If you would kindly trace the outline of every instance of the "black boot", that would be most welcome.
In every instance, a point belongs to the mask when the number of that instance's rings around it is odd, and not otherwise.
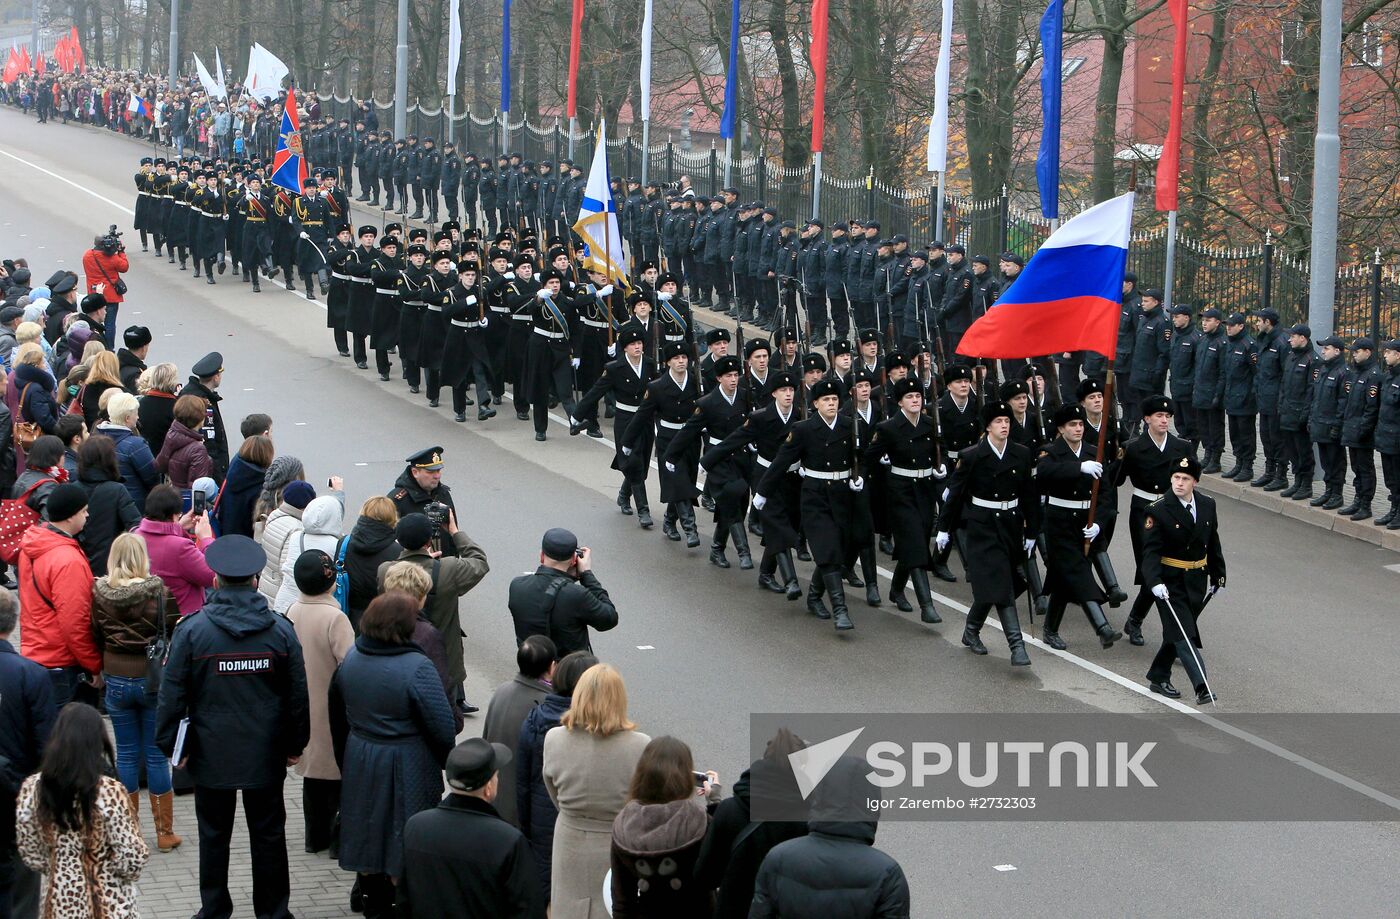
[[[850,586],[858,588],[864,587],[865,583],[856,572],[854,563],[843,569],[841,573],[844,581]]]
[[[1333,495],[1333,489],[1329,486],[1324,486],[1323,493],[1310,501],[1309,505],[1313,507],[1322,507],[1332,499]]]
[[[1026,651],[1017,613],[1014,605],[998,607],[998,615],[1003,627],[1010,652],[1010,662],[1012,666],[1029,666],[1031,662]]]
[[[1279,464],[1275,471],[1274,478],[1263,486],[1264,492],[1281,492],[1286,494],[1286,489],[1290,488],[1284,464]]]
[[[854,625],[850,618],[844,593],[844,585],[839,572],[829,571],[822,574],[822,580],[830,597],[835,629],[839,631],[848,631],[854,629]]]
[[[724,553],[728,538],[728,532],[724,529],[717,527],[712,543],[709,558],[710,563],[720,568],[729,569],[731,565]]]
[[[1202,474],[1215,474],[1221,472],[1220,459],[1219,455],[1212,453],[1207,453],[1202,469]]]
[[[1118,580],[1110,558],[1106,552],[1101,551],[1092,553],[1091,561],[1102,582],[1111,607],[1116,608],[1128,599],[1128,595],[1122,589]]]
[[[910,572],[915,594],[919,604],[921,621],[926,623],[935,624],[943,622],[940,616],[937,612],[932,599],[932,594],[929,583],[927,570],[923,568],[915,568]]]
[[[1050,604],[1042,626],[1042,641],[1053,649],[1064,651],[1068,647],[1059,634],[1058,630],[1061,624],[1065,610],[1065,601],[1055,597]]]
[[[1322,505],[1323,511],[1332,511],[1341,507],[1343,500],[1340,488],[1333,491],[1332,496],[1327,502]]]
[[[1141,631],[1141,622],[1135,619],[1130,616],[1125,622],[1123,631],[1127,636],[1130,644],[1134,646],[1142,646],[1146,643]]]
[[[754,565],[746,531],[742,524],[732,524],[729,529],[730,536],[739,558],[739,567],[743,570],[752,570]]]
[[[1044,589],[1043,580],[1036,557],[1032,556],[1027,560],[1026,573],[1029,589],[1034,602],[1035,612],[1043,617],[1048,613],[1049,598]]]
[[[874,546],[868,546],[861,551],[860,562],[863,576],[865,580],[866,601],[868,606],[877,607],[881,606],[881,600],[878,582]]]
[[[1280,497],[1288,498],[1292,498],[1297,491],[1303,484],[1301,476],[1295,475],[1293,483],[1289,485],[1285,480],[1285,487],[1280,493]],[[1265,490],[1273,490],[1271,487]]]
[[[819,619],[826,620],[831,619],[831,613],[822,601],[822,597],[825,589],[825,583],[819,573],[814,572],[807,594],[807,607],[810,613]]]
[[[1234,464],[1228,471],[1221,473],[1222,477],[1228,480],[1235,479],[1239,474],[1243,466],[1237,458]]]
[[[1102,647],[1106,649],[1111,647],[1114,643],[1122,638],[1123,634],[1110,626],[1103,611],[1102,606],[1096,601],[1087,601],[1082,604],[1086,614],[1101,642]]]
[[[778,571],[781,577],[786,592],[787,598],[790,602],[798,599],[803,595],[800,586],[795,570],[795,566],[789,551],[785,551],[778,554],[776,561]]]
[[[748,518],[747,528],[750,533],[761,538],[763,537],[763,527],[757,513],[751,513]]]
[[[891,536],[880,536],[879,543],[879,548],[881,552],[888,556],[893,556],[894,552],[894,544]]]
[[[1293,492],[1289,497],[1293,500],[1298,501],[1311,499],[1313,496],[1313,487],[1311,481],[1302,481],[1301,478]]]
[[[1384,526],[1390,523],[1396,516],[1398,511],[1396,502],[1392,500],[1386,513],[1373,521],[1374,525],[1379,526]]]
[[[306,296],[308,300],[315,301],[316,297],[314,289],[313,282],[308,278],[306,281]]]
[[[701,546],[701,539],[698,532],[698,528],[693,508],[688,502],[682,502],[679,508],[679,515],[682,527],[686,536],[686,543],[688,548],[695,548]]]
[[[1248,464],[1241,463],[1239,467],[1239,471],[1233,476],[1229,478],[1238,483],[1248,483],[1253,476],[1253,467],[1252,463]]]
[[[909,578],[910,572],[901,564],[897,564],[894,571],[889,592],[889,600],[895,604],[897,610],[906,613],[912,612],[913,608],[905,595],[904,590]]]
[[[930,569],[934,577],[949,583],[955,583],[957,579],[948,566],[947,562],[952,549],[951,540],[948,547],[934,555],[932,561]]]
[[[636,507],[639,525],[643,529],[650,529],[654,526],[654,522],[649,510],[649,506],[640,499],[638,499]]]
[[[980,656],[986,655],[988,651],[980,638],[980,630],[989,611],[989,606],[984,603],[974,603],[968,614],[961,642],[973,653]]]
[[[1274,462],[1266,460],[1264,470],[1259,477],[1249,482],[1250,486],[1256,488],[1261,488],[1268,484],[1274,480],[1276,471]]]
[[[619,490],[616,501],[621,513],[630,517],[633,513],[631,503],[631,497],[630,492],[624,487]]]
[[[1350,503],[1341,508],[1336,511],[1339,516],[1349,517],[1360,509],[1363,503],[1360,498],[1354,497]]]
[[[812,557],[808,551],[806,539],[803,536],[799,541],[797,552],[797,559],[805,562],[811,561]]]
[[[663,523],[662,527],[663,533],[670,541],[680,541],[682,537],[676,526],[677,520],[677,516],[673,505],[668,505],[667,509],[663,517]]]

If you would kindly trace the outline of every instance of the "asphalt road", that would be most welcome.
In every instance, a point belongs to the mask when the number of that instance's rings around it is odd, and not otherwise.
[[[448,407],[433,409],[398,381],[386,384],[335,355],[323,308],[268,282],[258,296],[228,273],[211,287],[140,249],[135,232],[127,229],[131,292],[118,324],[142,322],[156,334],[149,361],[174,360],[183,370],[210,349],[225,355],[224,416],[236,439],[237,420],[252,410],[271,413],[277,450],[301,457],[313,482],[344,475],[351,518],[364,498],[388,490],[410,451],[443,444],[463,527],[487,550],[494,570],[464,602],[469,697],[480,704],[515,668],[506,596],[509,578],[534,568],[543,529],[569,526],[595,551],[595,569],[621,611],[621,626],[595,638],[595,649],[624,673],[640,731],[680,736],[694,749],[698,768],[716,769],[730,783],[748,763],[750,712],[1125,712],[1196,711],[1146,694],[1143,679],[1158,627],[1149,619],[1149,647],[1100,649],[1083,617],[1071,611],[1062,630],[1072,649],[1065,655],[1032,645],[1033,667],[1011,671],[999,632],[984,630],[991,656],[975,659],[957,644],[967,585],[939,585],[945,624],[930,628],[886,604],[876,611],[854,601],[855,632],[841,636],[777,596],[757,591],[752,573],[709,567],[703,549],[687,550],[617,514],[608,448],[553,423],[547,444],[535,444],[530,426],[505,411],[487,423],[454,424]],[[1393,823],[972,823],[884,823],[876,843],[901,861],[913,889],[915,915],[1127,915],[1165,908],[1218,916],[1388,915],[1400,884],[1393,868]],[[1391,553],[1235,502],[1220,502],[1230,585],[1204,619],[1207,661],[1223,712],[1400,712],[1390,590],[1398,586]],[[110,222],[129,228],[139,144],[104,132],[55,124],[40,126],[7,108],[0,115],[0,254],[27,256],[39,282],[60,265],[78,270],[81,253]],[[1130,547],[1123,533],[1113,553],[1121,576],[1131,581]],[[147,901],[153,915],[176,914]]]

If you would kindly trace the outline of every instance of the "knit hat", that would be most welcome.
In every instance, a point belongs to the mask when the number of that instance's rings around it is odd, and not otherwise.
[[[316,497],[315,488],[308,482],[301,480],[295,480],[287,485],[283,491],[283,501],[290,506],[299,509],[304,509],[310,501]]]
[[[46,506],[47,518],[52,522],[62,522],[68,520],[88,506],[87,490],[77,483],[66,483],[56,486],[49,494]]]

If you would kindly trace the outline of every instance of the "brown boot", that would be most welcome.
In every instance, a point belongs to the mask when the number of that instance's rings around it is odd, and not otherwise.
[[[134,822],[137,826],[138,832],[140,827],[139,822],[139,803],[140,791],[136,792],[128,792],[127,794],[129,809]]]
[[[157,841],[157,846],[160,852],[166,853],[181,845],[182,841],[181,837],[173,833],[173,792],[168,792],[160,795],[150,794],[150,802],[155,822]]]

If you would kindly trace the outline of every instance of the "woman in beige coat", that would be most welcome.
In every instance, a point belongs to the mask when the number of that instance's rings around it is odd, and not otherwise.
[[[559,810],[552,853],[551,919],[608,919],[602,898],[603,881],[611,865],[612,822],[626,802],[632,775],[650,738],[627,719],[627,696],[621,676],[610,665],[600,664],[586,670],[575,688],[571,708],[545,737],[543,753],[543,774],[545,786]]]
[[[295,560],[293,572],[300,599],[289,608],[287,615],[292,622],[302,648],[306,672],[311,728],[310,739],[295,770],[303,779],[303,803],[306,852],[316,852],[337,848],[334,830],[340,802],[341,776],[334,755],[328,711],[328,693],[332,677],[354,643],[354,632],[349,620],[334,597],[335,573],[332,558],[321,549],[308,549]]]

